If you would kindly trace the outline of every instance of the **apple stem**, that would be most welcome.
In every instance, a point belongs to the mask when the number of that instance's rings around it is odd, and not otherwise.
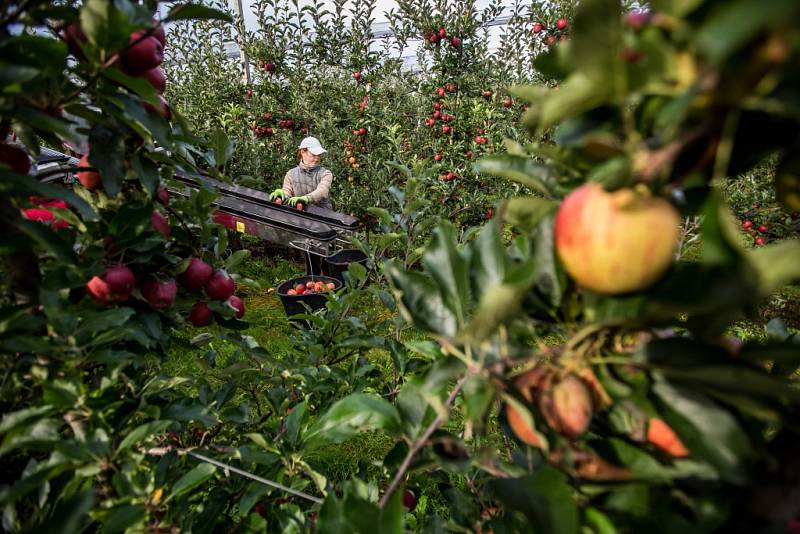
[[[401,484],[410,465],[416,455],[427,443],[430,437],[445,421],[446,417],[439,414],[427,428],[421,437],[414,442],[408,452],[394,478],[381,499],[379,505],[381,508],[385,507],[391,497]],[[447,411],[447,415],[449,415],[449,409],[460,391],[467,377],[466,373],[459,380],[454,387],[443,406]]]

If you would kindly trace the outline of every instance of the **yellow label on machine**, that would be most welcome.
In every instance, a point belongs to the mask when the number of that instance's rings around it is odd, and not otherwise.
[[[236,231],[240,233],[245,233],[245,224],[241,221],[236,221]]]

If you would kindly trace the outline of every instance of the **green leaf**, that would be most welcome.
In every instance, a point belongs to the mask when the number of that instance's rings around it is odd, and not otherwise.
[[[214,19],[232,23],[233,21],[231,16],[224,12],[201,4],[193,3],[177,4],[170,10],[163,22],[168,22],[180,20],[193,19],[197,20],[210,19]]]
[[[495,479],[488,484],[498,499],[510,508],[523,513],[536,528],[536,532],[547,534],[564,534],[579,533],[579,520],[577,507],[565,475],[549,466],[545,466],[529,476],[513,479]]]
[[[25,424],[33,419],[48,415],[54,410],[54,406],[46,405],[28,408],[4,414],[0,426],[0,434],[5,434],[13,430],[20,425]]]
[[[130,447],[155,434],[159,434],[165,431],[173,422],[168,420],[157,420],[142,424],[131,431],[120,443],[116,451],[117,454]]]
[[[155,106],[160,106],[160,100],[156,91],[152,85],[148,81],[141,77],[136,77],[130,76],[117,69],[112,67],[103,71],[103,75],[115,82],[129,89],[146,101]]]
[[[297,445],[302,422],[306,413],[307,405],[305,401],[301,402],[292,407],[292,411],[286,421],[286,436],[290,444],[293,446]]]
[[[471,294],[466,260],[456,248],[455,228],[451,223],[446,222],[439,225],[433,233],[432,239],[425,252],[422,261],[427,273],[432,277],[446,307],[455,315],[458,326],[464,326],[471,300]]]
[[[249,257],[251,253],[250,250],[244,249],[240,249],[235,252],[225,260],[225,264],[224,265],[226,270],[232,270],[236,268],[240,263]]]
[[[354,494],[353,490],[348,490],[343,498],[339,499],[334,492],[330,492],[322,506],[317,527],[317,531],[333,534],[372,534],[376,533],[403,534],[403,522],[402,491],[396,491],[383,509],[374,503]]]
[[[182,476],[172,487],[172,492],[165,502],[185,494],[211,479],[216,471],[216,466],[206,463],[202,463],[194,468],[190,471]]]
[[[145,506],[143,505],[121,505],[105,510],[94,511],[92,515],[100,521],[103,525],[102,534],[112,534],[124,532],[145,520],[147,516]]]
[[[36,221],[20,220],[17,223],[18,228],[34,242],[44,249],[59,261],[69,264],[73,264],[77,262],[74,251],[69,242],[56,233],[52,231],[50,227]]]
[[[517,226],[526,231],[532,231],[540,222],[546,216],[556,211],[558,204],[553,201],[547,199],[536,197],[520,197],[509,200],[505,205],[504,218],[510,224]]]
[[[108,50],[115,50],[127,45],[129,33],[124,32],[127,26],[127,21],[123,13],[118,10],[113,3],[106,0],[86,0],[81,8],[80,17],[81,28],[89,41],[96,47]]]
[[[405,272],[396,261],[390,260],[384,264],[384,272],[393,289],[399,309],[405,320],[423,331],[433,332],[449,336],[455,336],[457,332],[457,320],[453,312],[445,305],[443,298],[430,278],[418,272]]]
[[[708,20],[698,32],[696,39],[697,46],[700,52],[707,57],[712,64],[719,65],[731,55],[760,35],[765,29],[779,25],[786,21],[794,20],[800,10],[800,4],[794,0],[772,0],[765,2],[758,0],[729,0],[714,10]]]
[[[549,167],[534,162],[531,158],[504,154],[500,154],[481,159],[475,164],[475,168],[478,172],[512,180],[521,184],[550,198],[553,194],[554,179],[553,172]]]
[[[139,154],[135,154],[131,160],[131,164],[132,168],[139,178],[146,191],[151,195],[155,195],[159,188],[160,182],[160,178],[157,164],[148,158],[146,158]]]
[[[364,394],[353,394],[335,403],[307,432],[304,437],[305,446],[308,451],[333,443],[340,443],[361,432],[377,430],[382,430],[391,435],[396,434],[400,428],[400,417],[394,406],[380,397]]]
[[[759,278],[759,292],[762,297],[766,297],[787,285],[800,281],[800,240],[790,240],[747,251],[747,257],[755,268]]]
[[[598,83],[597,92],[601,92],[603,86],[612,89],[621,86],[613,80],[621,76],[621,60],[620,55],[622,36],[622,8],[619,0],[584,0],[578,5],[574,20],[574,34],[570,41],[570,56],[574,65],[583,73],[595,79]]]
[[[733,416],[700,393],[659,380],[653,387],[653,392],[665,405],[667,423],[678,433],[694,459],[703,458],[716,468],[721,479],[736,482],[743,482],[745,478],[744,467],[753,454],[750,440]]]
[[[211,135],[209,140],[214,156],[214,166],[219,169],[225,166],[233,154],[235,148],[235,144],[234,140],[230,139],[223,129],[216,129]]]
[[[95,125],[91,130],[89,136],[90,149],[89,156],[89,162],[91,166],[97,168],[101,175],[104,189],[108,197],[114,197],[121,191],[124,174],[123,162],[124,158],[124,139],[117,132],[103,126]]]

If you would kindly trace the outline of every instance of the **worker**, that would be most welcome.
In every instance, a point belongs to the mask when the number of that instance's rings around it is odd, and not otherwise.
[[[332,171],[320,165],[320,156],[327,152],[316,137],[305,137],[300,144],[298,152],[299,162],[298,166],[288,171],[284,178],[283,187],[275,190],[268,197],[273,201],[280,198],[294,208],[299,202],[306,206],[312,204],[332,210],[332,205],[329,197],[330,189],[333,179]]]

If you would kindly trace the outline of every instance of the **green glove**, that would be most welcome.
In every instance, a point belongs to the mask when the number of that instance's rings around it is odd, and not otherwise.
[[[269,200],[272,201],[279,197],[282,199],[286,199],[286,195],[282,188],[281,190],[281,188],[274,190],[269,196]]]
[[[288,201],[288,204],[293,207],[299,202],[301,202],[305,205],[309,205],[309,200],[308,196],[293,196],[295,197],[291,197]]]

